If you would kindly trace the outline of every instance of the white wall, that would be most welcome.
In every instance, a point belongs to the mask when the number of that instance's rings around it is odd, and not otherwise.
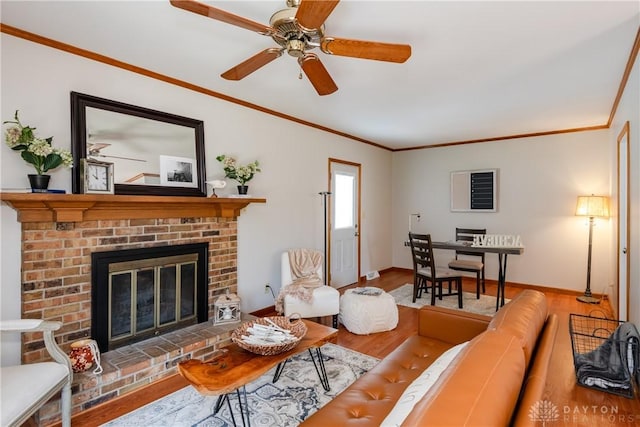
[[[485,228],[492,234],[519,234],[525,246],[524,255],[508,257],[507,280],[512,282],[584,291],[586,282],[588,231],[584,218],[574,216],[578,194],[609,194],[609,150],[606,130],[602,130],[475,144],[470,144],[393,153],[393,262],[395,266],[411,267],[410,250],[402,245],[407,238],[408,213],[421,212],[421,222],[413,222],[413,231],[430,233],[434,240],[454,240],[456,227]],[[451,213],[450,208],[450,171],[499,168],[498,213]],[[591,283],[593,292],[602,292],[608,284],[611,268],[609,259],[610,241],[608,220],[594,229],[593,257]],[[497,256],[488,255],[486,273],[488,278],[498,279]],[[439,261],[444,263],[451,258],[452,252],[439,251]]]
[[[629,199],[630,215],[629,219],[630,223],[629,231],[630,243],[629,251],[630,277],[629,320],[640,326],[640,95],[640,65],[637,59],[631,73],[610,128],[608,137],[610,150],[611,163],[610,168],[612,172],[611,185],[613,214],[616,215],[617,197],[617,139],[626,121],[629,121],[630,154]],[[616,256],[617,229],[612,226],[611,235],[612,249],[611,254],[612,270],[610,279],[613,284],[617,281]]]
[[[262,291],[267,281],[279,289],[278,255],[283,249],[299,246],[322,247],[322,207],[318,192],[326,189],[329,157],[362,163],[362,273],[394,266],[410,268],[409,252],[402,244],[406,237],[409,213],[422,212],[422,222],[414,222],[414,231],[430,231],[436,239],[452,239],[456,226],[486,227],[490,233],[520,233],[526,247],[524,255],[509,257],[508,281],[583,291],[586,282],[587,228],[583,219],[573,216],[577,194],[610,193],[614,142],[622,122],[631,120],[632,218],[631,319],[640,325],[639,255],[640,195],[640,151],[638,137],[638,67],[637,63],[611,129],[550,136],[392,153],[187,90],[2,34],[1,69],[1,120],[8,120],[18,108],[25,123],[37,127],[39,136],[53,135],[55,146],[70,147],[70,90],[205,120],[207,178],[221,178],[222,169],[214,156],[223,153],[237,156],[242,163],[258,159],[264,169],[250,184],[250,193],[268,198],[265,205],[250,205],[239,218],[239,285],[243,310],[249,311],[272,305],[272,299]],[[500,168],[498,213],[449,213],[449,173],[454,170]],[[11,318],[19,313],[20,261],[19,246],[20,228],[12,208],[1,206],[0,318]],[[611,264],[612,235],[610,222],[595,228],[592,279],[592,290],[600,292],[615,279],[615,265]],[[0,150],[0,187],[26,187],[30,167],[2,143]],[[69,170],[54,171],[51,186],[71,190],[71,175]],[[488,278],[497,278],[497,261],[490,255],[487,268]]]
[[[19,109],[23,123],[37,127],[37,134],[43,136],[54,135],[54,146],[70,148],[70,115],[69,92],[75,91],[203,120],[205,128],[207,179],[224,177],[221,165],[214,158],[219,154],[234,155],[243,163],[258,159],[263,170],[250,183],[250,194],[267,198],[267,204],[250,204],[239,217],[238,282],[243,311],[251,311],[273,305],[272,296],[264,293],[264,283],[271,283],[277,293],[280,284],[279,253],[290,247],[312,247],[323,249],[322,223],[323,213],[319,192],[327,189],[328,157],[362,163],[362,272],[391,267],[390,233],[391,213],[390,207],[391,155],[389,151],[360,143],[249,109],[20,39],[2,34],[2,105],[1,116],[4,121],[12,118],[14,110]],[[2,238],[2,270],[0,286],[2,293],[2,318],[15,316],[19,307],[19,225],[11,208],[2,205],[2,233],[11,239]],[[29,187],[26,175],[31,169],[17,154],[1,144],[1,187]],[[71,189],[71,172],[59,169],[52,173],[51,188]],[[234,182],[230,181],[226,190],[235,192]]]

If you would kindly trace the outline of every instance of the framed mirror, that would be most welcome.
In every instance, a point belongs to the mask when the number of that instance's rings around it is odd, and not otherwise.
[[[191,196],[206,197],[204,138],[204,126],[202,121],[75,92],[71,92],[71,147],[74,163],[72,175],[72,193],[80,193],[82,180],[80,164],[81,159],[88,157],[100,161],[113,163],[115,194],[126,195]]]

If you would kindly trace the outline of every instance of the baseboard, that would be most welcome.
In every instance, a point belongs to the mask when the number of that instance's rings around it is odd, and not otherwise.
[[[585,291],[579,291],[546,286],[539,285],[523,284],[514,282],[510,282],[506,281],[506,286],[525,289],[531,289],[541,291],[539,292],[551,291],[555,293],[567,295],[578,296],[583,295]],[[497,281],[487,279],[485,283],[492,283],[497,285]],[[593,292],[593,296],[599,298],[603,298],[604,296]]]
[[[515,288],[537,290],[541,292],[550,291],[555,293],[575,296],[579,296],[585,293],[582,291],[571,290],[546,286],[538,285],[525,284],[507,281],[505,286]],[[252,312],[249,314],[259,317],[270,316],[276,314],[275,306],[273,305]],[[413,273],[413,269],[398,267],[390,267],[379,271],[379,275],[381,276],[385,274],[396,272],[403,273]],[[497,280],[491,279],[486,279],[485,282],[492,285],[497,286]],[[593,296],[598,298],[607,299],[607,295],[593,293]],[[361,283],[367,282],[367,275],[361,277]],[[473,280],[475,283],[475,278],[469,277],[465,277],[465,279]]]
[[[253,312],[249,313],[250,314],[254,316],[259,317],[271,316],[277,313],[274,305],[273,305],[257,310]]]
[[[409,269],[405,269],[394,267],[389,267],[389,268],[378,270],[379,276],[383,274],[395,271],[401,271],[405,270],[410,272],[413,270]],[[364,275],[360,277],[360,281],[366,281],[367,279],[367,275]]]
[[[584,295],[584,291],[571,290],[567,289],[552,287],[548,286],[527,284],[507,281],[505,286],[517,288],[537,290],[541,292],[550,291],[555,293],[576,296]],[[388,271],[407,272],[412,273],[414,269],[397,267],[393,267]],[[497,280],[491,279],[485,279],[485,283],[497,286]],[[608,295],[604,294],[593,293],[594,298],[595,297],[606,299]],[[475,281],[474,277],[468,277],[468,279]]]

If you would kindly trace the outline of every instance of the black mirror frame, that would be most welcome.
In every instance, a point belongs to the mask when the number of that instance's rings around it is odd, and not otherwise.
[[[124,195],[188,196],[199,197],[206,197],[206,183],[204,141],[204,125],[203,121],[180,116],[146,108],[88,95],[75,92],[71,92],[71,151],[73,158],[72,185],[72,191],[75,195],[81,192],[80,160],[87,156],[86,125],[86,107],[91,107],[168,123],[194,128],[195,132],[195,140],[196,164],[198,171],[197,178],[197,188],[187,187],[161,186],[153,185],[115,184],[115,194]]]

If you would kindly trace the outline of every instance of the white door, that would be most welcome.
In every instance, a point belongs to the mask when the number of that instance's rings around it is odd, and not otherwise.
[[[629,122],[627,122],[618,137],[618,195],[617,220],[618,230],[617,234],[618,248],[618,287],[617,308],[618,319],[624,321],[628,321],[630,283],[629,282],[629,247],[628,220],[629,208],[628,204],[629,186]]]
[[[330,285],[337,288],[358,282],[359,272],[359,193],[360,165],[330,159],[331,200],[330,235]]]

